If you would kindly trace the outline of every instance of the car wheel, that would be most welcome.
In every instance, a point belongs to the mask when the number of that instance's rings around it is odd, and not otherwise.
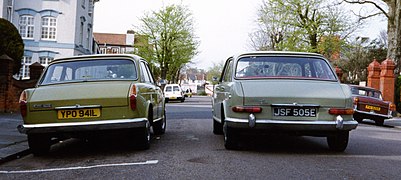
[[[224,126],[224,145],[226,149],[231,150],[237,150],[239,149],[238,142],[238,135],[236,129],[229,127],[228,127],[226,123]]]
[[[334,134],[336,135],[331,135],[327,137],[327,141],[329,148],[330,149],[337,152],[343,152],[346,148],[348,144],[349,136],[349,131],[344,131],[346,132],[341,132]]]
[[[355,120],[359,123],[361,123],[363,120],[363,118],[358,117],[354,117],[354,121]]]
[[[213,120],[213,133],[217,135],[222,135],[223,133],[223,124],[218,122],[214,119]]]
[[[379,126],[383,126],[384,124],[384,119],[376,119],[374,120],[376,125]]]
[[[138,149],[142,150],[146,150],[150,148],[150,142],[151,138],[150,129],[150,125],[148,124],[144,127],[137,129],[138,137],[137,135],[138,141]]]
[[[32,134],[28,135],[28,144],[31,151],[35,156],[42,155],[43,155],[49,152],[51,144],[51,140],[49,136],[44,134]]]
[[[162,119],[158,121],[153,123],[153,131],[155,135],[160,135],[165,133],[166,127],[166,118],[165,111],[164,111]]]

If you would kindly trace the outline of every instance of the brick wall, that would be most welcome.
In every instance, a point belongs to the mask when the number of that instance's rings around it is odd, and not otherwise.
[[[19,111],[19,102],[18,104],[20,93],[25,89],[34,87],[44,67],[39,64],[40,63],[35,63],[30,66],[31,72],[31,79],[27,80],[17,80],[12,77],[13,76],[12,72],[13,68],[14,60],[5,55],[1,55],[0,58],[0,112],[15,112]]]

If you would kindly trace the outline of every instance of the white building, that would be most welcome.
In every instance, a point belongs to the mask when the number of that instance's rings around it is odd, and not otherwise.
[[[29,65],[33,63],[38,62],[45,66],[52,60],[56,58],[79,55],[90,54],[94,54],[93,35],[93,20],[94,4],[100,0],[0,0],[0,17],[8,20],[16,26],[20,33],[25,45],[24,54],[22,61],[23,65],[20,72],[19,78],[29,78]]]

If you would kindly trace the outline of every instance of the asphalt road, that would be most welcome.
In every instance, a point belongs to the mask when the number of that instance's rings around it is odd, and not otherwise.
[[[168,123],[166,134],[152,138],[151,149],[143,151],[132,149],[127,139],[119,137],[104,137],[98,142],[87,142],[76,139],[67,140],[52,147],[50,154],[42,157],[36,157],[29,155],[1,165],[0,170],[0,179],[161,179],[320,179],[401,179],[401,129],[362,124],[355,130],[351,131],[349,145],[344,153],[336,153],[329,151],[325,138],[309,137],[297,137],[282,135],[258,136],[250,136],[248,141],[244,142],[245,148],[240,151],[233,151],[225,150],[223,143],[223,137],[212,133],[212,117],[209,97],[193,97],[182,103],[167,103],[167,111]]]

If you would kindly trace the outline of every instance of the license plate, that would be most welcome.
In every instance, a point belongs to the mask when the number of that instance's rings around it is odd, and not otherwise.
[[[64,110],[58,110],[58,119],[66,119],[83,118],[93,118],[100,117],[101,113],[101,112],[100,108],[92,108],[88,109],[82,109]]]
[[[286,116],[303,117],[316,117],[317,109],[318,108],[304,107],[277,107],[273,108],[273,115],[276,116]]]
[[[177,99],[177,97],[173,96],[171,97],[169,98],[171,99]]]
[[[380,111],[381,109],[382,108],[374,106],[368,105],[366,105],[365,108],[371,110]]]

